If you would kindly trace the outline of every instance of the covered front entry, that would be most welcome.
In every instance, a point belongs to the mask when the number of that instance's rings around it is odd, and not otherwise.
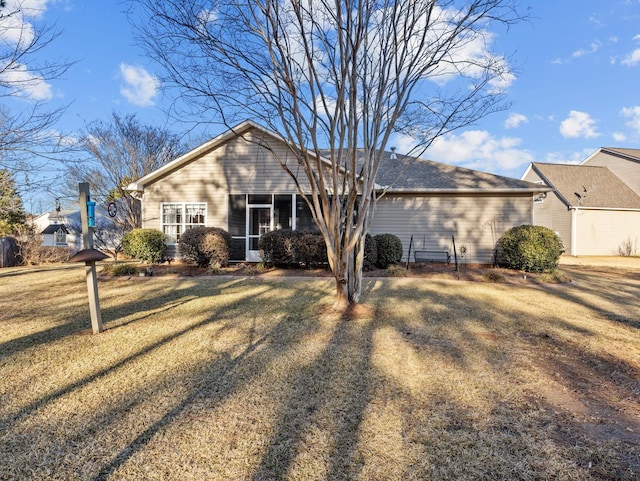
[[[261,258],[259,251],[259,239],[261,235],[274,230],[273,216],[274,210],[273,205],[252,205],[248,205],[247,214],[248,218],[246,224],[247,229],[246,234],[247,243],[246,256],[246,261],[259,262]]]
[[[310,211],[304,199],[296,194],[230,194],[229,199],[228,230],[232,237],[232,261],[241,261],[260,262],[259,240],[262,235],[273,230],[286,229],[311,231],[316,230]]]

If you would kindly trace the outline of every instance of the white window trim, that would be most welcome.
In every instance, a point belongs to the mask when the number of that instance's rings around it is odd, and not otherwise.
[[[164,234],[164,229],[165,225],[164,220],[164,206],[169,205],[179,206],[182,210],[182,222],[179,224],[175,223],[167,224],[168,225],[180,225],[182,234],[186,229],[186,205],[199,205],[204,206],[204,224],[201,225],[205,227],[207,226],[208,212],[208,202],[203,202],[196,201],[194,202],[160,202],[160,229]],[[167,245],[177,245],[177,242],[168,242]],[[188,225],[192,226],[193,224],[189,223]]]

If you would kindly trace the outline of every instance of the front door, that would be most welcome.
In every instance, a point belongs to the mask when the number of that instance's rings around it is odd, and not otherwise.
[[[261,261],[258,244],[260,236],[273,230],[273,209],[272,205],[263,205],[261,206],[249,206],[247,213],[248,217],[247,222],[247,254],[246,259],[249,261]]]

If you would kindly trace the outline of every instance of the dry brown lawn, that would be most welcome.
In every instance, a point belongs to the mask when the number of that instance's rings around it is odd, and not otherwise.
[[[138,278],[101,280],[99,288],[106,332],[91,336],[83,267],[5,268],[0,271],[0,479],[123,480],[628,480],[640,479],[640,268],[573,265],[562,268],[574,280],[573,284],[497,283],[437,278],[365,279],[364,305],[342,317],[331,312],[331,279],[219,277],[177,278]]]

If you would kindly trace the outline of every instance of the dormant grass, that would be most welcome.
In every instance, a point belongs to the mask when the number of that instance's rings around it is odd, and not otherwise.
[[[330,279],[263,279],[224,277],[180,279],[139,278],[102,280],[99,287],[105,333],[91,335],[83,267],[3,269],[0,278],[0,479],[245,480],[418,480],[549,479],[566,480],[637,479],[640,475],[640,270],[563,266],[574,282],[570,285],[519,285],[420,278],[366,279],[362,305],[344,316],[331,312],[333,286]]]

